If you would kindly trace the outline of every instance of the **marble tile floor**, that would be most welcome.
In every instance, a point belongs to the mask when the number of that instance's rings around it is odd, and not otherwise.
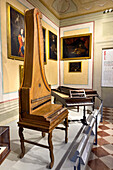
[[[101,123],[100,124],[98,128],[98,135],[97,142],[98,142],[97,146],[95,145],[94,144],[89,158],[88,164],[86,170],[113,170],[113,108],[103,108],[103,122]]]
[[[15,120],[11,122],[5,124],[10,127],[10,141],[11,151],[9,154],[0,166],[0,170],[18,170],[22,169],[27,170],[41,170],[48,169],[47,166],[49,164],[50,160],[49,151],[44,148],[42,148],[26,143],[25,144],[25,148],[26,152],[25,156],[21,159],[19,158],[20,150],[20,141],[18,133],[18,128],[17,123],[18,119]],[[65,144],[64,141],[65,134],[64,136],[64,131],[59,131],[59,129],[55,129],[53,133],[53,137],[52,137],[54,149],[54,154],[55,160],[53,170],[59,165],[59,163],[63,157],[64,157],[66,152],[67,152],[70,147],[71,144],[75,137],[75,135],[83,125],[79,122],[80,123],[75,122],[77,123],[70,123],[68,133],[68,142],[69,143]],[[42,144],[47,144],[47,134],[43,139],[41,136],[41,132],[39,132],[27,129],[24,129],[24,135],[27,140],[30,140],[41,143]],[[76,117],[81,115],[82,117],[82,112],[78,113],[78,112],[73,113],[73,110],[70,118],[75,117],[75,115],[76,113]],[[73,165],[71,165],[72,167],[73,170]]]
[[[113,108],[103,108],[103,121],[104,122],[100,123],[98,130],[98,145],[96,146],[94,145],[91,152],[86,170],[113,170]],[[18,156],[20,152],[20,143],[18,135],[17,126],[17,120],[13,121],[8,124],[6,124],[10,126],[11,147],[11,151],[10,153],[3,163],[1,164],[0,169],[1,170],[20,170],[20,168],[23,169],[23,162],[24,164],[24,170],[31,170],[31,167],[37,170],[39,166],[39,168],[40,170],[43,169],[48,162],[49,161],[45,158],[49,157],[45,155],[45,151],[44,153],[43,150],[40,150],[40,153],[44,154],[44,157],[43,159],[40,156],[39,163],[36,158],[36,161],[35,158],[36,157],[41,155],[36,155],[36,148],[29,144],[26,144],[26,153],[28,153],[21,161],[18,157]],[[41,139],[40,134],[36,134],[38,133],[36,132],[27,131],[26,129],[25,133],[28,139],[30,139],[32,138],[35,142],[36,138],[39,142]],[[61,145],[60,151],[62,148],[63,152],[69,147],[63,147],[62,143],[63,145],[62,132],[58,139],[57,140],[59,141],[55,141],[55,153],[60,146]],[[75,131],[75,126],[79,126],[77,124],[73,123],[71,126],[73,127],[68,129],[72,130],[71,131],[71,133],[68,133],[72,136],[68,137],[72,140],[68,142],[70,143],[72,141],[73,135]],[[69,167],[65,168],[70,170],[73,169],[73,165],[71,169]],[[60,158],[59,151],[58,154],[55,156]],[[34,155],[35,152],[34,160],[33,160],[32,156]],[[44,164],[42,166],[42,160],[43,160]],[[31,159],[33,163],[33,164],[30,163]],[[54,135],[57,135],[55,132]],[[61,142],[60,144],[59,146],[59,142]],[[57,137],[53,138],[56,139],[56,138]],[[75,117],[75,112],[74,115]],[[33,152],[28,152],[31,151]]]

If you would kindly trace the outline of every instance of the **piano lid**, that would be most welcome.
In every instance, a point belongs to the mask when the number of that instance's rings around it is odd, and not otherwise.
[[[51,90],[46,79],[44,71],[44,49],[43,36],[41,20],[41,16],[42,16],[39,10],[37,9],[32,9],[25,12],[25,52],[24,69],[24,73],[23,82],[21,86],[22,89],[30,88],[30,97],[32,102],[36,101],[38,99],[44,98],[44,96],[49,96],[51,92]]]

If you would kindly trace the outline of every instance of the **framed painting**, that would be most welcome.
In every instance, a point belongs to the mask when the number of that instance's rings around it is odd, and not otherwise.
[[[49,32],[49,59],[56,60],[57,60],[57,35],[56,35],[50,31]]]
[[[79,59],[77,60],[84,59],[90,59],[91,57],[91,44],[92,38],[91,34],[82,34],[80,35],[79,35],[71,37],[65,37],[61,38],[61,58],[62,60]]]
[[[82,72],[82,62],[69,62],[69,72]]]
[[[46,57],[46,30],[43,26],[42,31],[43,29],[43,34],[44,46],[44,64],[47,64]]]
[[[24,19],[24,14],[20,11],[14,7],[9,4],[7,4],[7,22],[8,20],[7,28],[7,32],[8,38],[7,42],[8,46],[8,58],[22,60],[24,60],[24,46],[25,36]]]
[[[23,65],[19,65],[19,72],[20,82],[20,86],[21,86],[23,78],[24,70],[24,66]]]

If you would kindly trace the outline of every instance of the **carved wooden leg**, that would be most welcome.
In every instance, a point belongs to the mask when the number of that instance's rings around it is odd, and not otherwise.
[[[48,141],[50,154],[51,162],[49,165],[50,170],[53,166],[54,162],[53,148],[52,141],[52,133],[51,131],[48,135]]]
[[[23,132],[23,128],[21,127],[19,127],[19,133],[21,145],[21,151],[20,158],[22,158],[24,156],[25,152],[24,139]]]
[[[66,117],[65,120],[65,143],[69,142],[68,141],[68,117]]]
[[[42,132],[42,137],[45,137],[45,132]]]

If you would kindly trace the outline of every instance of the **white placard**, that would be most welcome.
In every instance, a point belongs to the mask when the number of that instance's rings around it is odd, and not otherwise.
[[[102,52],[102,86],[107,87],[113,87],[113,49],[103,49]]]

